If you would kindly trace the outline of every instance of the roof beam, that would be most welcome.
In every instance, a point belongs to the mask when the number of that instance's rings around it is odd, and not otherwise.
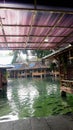
[[[26,43],[26,47],[27,47],[30,35],[32,30],[32,26],[34,22],[35,16],[36,18],[35,11],[32,16],[30,29],[29,28],[28,37]]]
[[[5,27],[31,27],[31,25],[22,25],[18,24],[20,25],[14,24],[2,24],[4,28]],[[43,25],[32,25],[33,28],[37,27],[36,28],[38,27],[41,28],[48,28],[46,27],[50,28],[55,26]],[[71,26],[58,26],[58,25],[54,28],[72,28],[73,30],[73,25]]]
[[[25,46],[26,42],[7,42],[7,44],[24,44]],[[44,42],[41,44],[60,44],[62,42]],[[32,44],[36,45],[35,44],[41,45],[40,44],[39,42],[28,42],[28,43],[31,47],[31,43]],[[5,44],[5,42],[0,42],[0,44]],[[65,43],[69,44],[67,43],[73,43],[71,42],[65,42]]]
[[[0,16],[0,23],[2,30],[3,35],[5,42],[8,48],[7,42],[7,40],[5,34],[5,33],[2,22],[2,18]]]
[[[30,47],[32,48],[28,47],[29,48],[25,47],[26,48],[20,47],[7,47],[9,48],[5,47],[1,47],[0,50],[4,49],[2,50],[6,49],[4,50],[25,50],[23,49],[30,50],[28,49],[32,50],[36,50],[38,48],[36,47]],[[43,46],[42,48],[39,49],[41,50],[45,50]],[[49,47],[52,49],[53,49],[53,47]],[[45,49],[48,50],[48,49],[49,48]]]
[[[37,5],[35,10],[35,7],[33,8],[32,9],[30,5],[30,8],[26,8],[22,6],[23,7],[13,7],[15,6],[12,7],[8,6],[4,6],[0,5],[0,9],[2,9],[6,10],[4,9],[9,10],[9,9],[14,10],[27,11],[35,12],[33,11],[39,12],[43,12],[56,13],[62,13],[69,14],[73,14],[73,9],[68,11],[68,9],[67,8],[63,9],[65,8],[62,9],[58,8],[59,9],[55,8],[48,8],[47,10],[46,6],[44,9],[40,9],[36,8],[39,6]]]
[[[28,37],[28,35],[5,35],[6,37]],[[45,37],[45,35],[29,35],[29,37],[39,37],[37,38]],[[49,35],[48,38],[51,37],[56,37],[54,38],[59,37],[68,37],[66,36],[62,36],[58,35],[60,36]],[[4,35],[1,35],[0,36],[0,37],[4,37]],[[73,35],[69,36],[72,37],[73,37]]]

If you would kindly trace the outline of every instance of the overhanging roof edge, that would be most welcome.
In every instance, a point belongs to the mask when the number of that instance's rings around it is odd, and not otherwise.
[[[57,54],[59,54],[64,51],[68,49],[73,48],[73,46],[69,46],[71,45],[64,47],[66,48],[61,48],[58,50],[42,58],[42,60],[50,58],[56,55]]]
[[[26,4],[19,4],[15,3],[15,4],[8,3],[2,4],[0,1],[0,9],[12,9],[19,10],[23,10],[30,11],[28,10],[33,11],[48,11],[58,13],[66,13],[64,12],[69,13],[73,13],[73,8],[64,7],[60,7],[56,6],[58,7],[50,6],[42,6],[36,5],[36,7],[35,9],[35,5],[31,4],[30,5]]]

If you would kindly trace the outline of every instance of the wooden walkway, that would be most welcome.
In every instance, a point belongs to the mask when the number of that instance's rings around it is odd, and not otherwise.
[[[4,122],[0,122],[0,130],[73,130],[73,117],[72,119],[73,116],[69,115],[71,116],[67,115],[62,115],[64,116],[53,116],[46,118],[34,118],[36,117],[24,119],[14,121]]]

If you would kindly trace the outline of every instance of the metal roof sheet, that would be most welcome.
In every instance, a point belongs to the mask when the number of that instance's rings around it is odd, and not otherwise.
[[[59,9],[55,9],[51,8],[51,10],[48,6],[47,10],[45,7],[44,9],[38,8],[40,9],[31,8],[31,6],[28,8],[23,7],[25,6],[20,7],[16,6],[16,7],[4,5],[4,7],[1,3],[0,10],[0,49],[6,49],[10,50],[10,49],[14,50],[19,49],[33,49],[31,50],[39,49],[46,50],[59,48],[62,46],[68,45],[73,42],[73,10]],[[46,43],[45,39],[48,38],[48,40]]]

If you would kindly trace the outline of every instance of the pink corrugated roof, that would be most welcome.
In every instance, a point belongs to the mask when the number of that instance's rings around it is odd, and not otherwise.
[[[0,6],[0,49],[43,49],[41,50],[55,48],[59,47],[60,49],[60,46],[70,44],[72,41],[73,43],[73,11],[57,10],[57,11],[52,9],[51,12],[48,8],[45,12],[45,10],[37,10],[29,8],[30,9],[20,8],[15,8],[11,7],[9,8],[5,7],[1,8]],[[48,40],[46,43],[45,39],[48,38]]]

